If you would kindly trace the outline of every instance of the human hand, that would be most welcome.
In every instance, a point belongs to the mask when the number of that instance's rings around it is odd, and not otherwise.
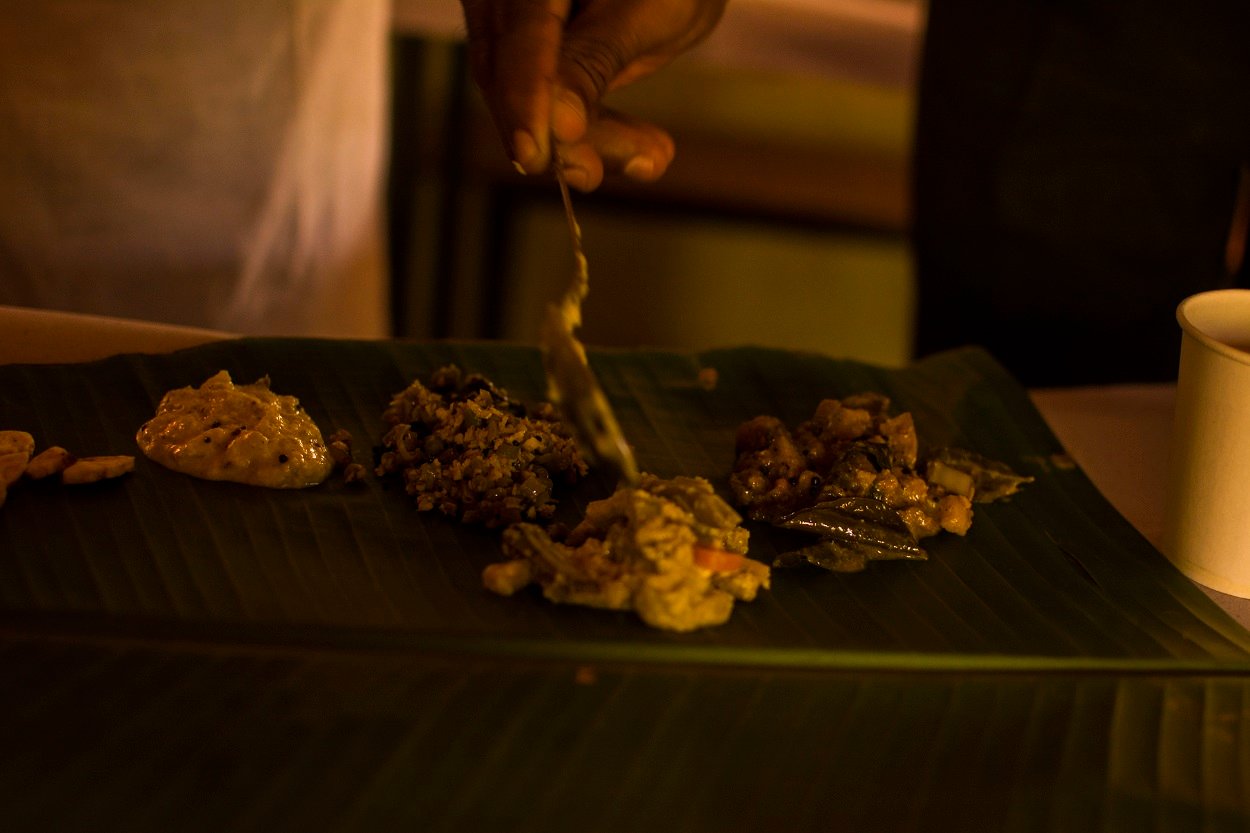
[[[569,184],[588,192],[601,184],[605,171],[622,173],[640,181],[652,181],[664,173],[676,152],[671,137],[661,127],[600,106],[603,95],[653,73],[707,36],[719,21],[727,0],[512,0],[462,0],[468,32],[468,53],[472,75],[485,97],[506,150],[522,172],[543,172],[551,165],[553,141],[558,148]]]

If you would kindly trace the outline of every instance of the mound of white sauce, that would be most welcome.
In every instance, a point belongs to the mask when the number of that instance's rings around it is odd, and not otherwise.
[[[169,391],[163,398],[154,417],[139,429],[136,439],[145,456],[174,471],[209,480],[230,481],[272,488],[299,488],[320,484],[334,469],[320,430],[295,397],[272,393],[268,376],[252,384],[236,385],[224,369],[205,381],[199,388],[187,387]]]

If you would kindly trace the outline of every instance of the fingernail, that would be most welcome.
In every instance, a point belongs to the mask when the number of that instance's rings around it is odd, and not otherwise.
[[[628,176],[635,179],[650,179],[654,172],[654,162],[650,157],[639,155],[629,160],[624,169],[624,173]]]
[[[515,131],[513,138],[513,166],[522,174],[527,174],[529,167],[537,164],[539,155],[539,148],[532,134],[525,129]]]
[[[566,167],[564,171],[565,179],[568,185],[572,188],[583,191],[589,190],[590,178],[589,174],[585,169],[578,167]]]

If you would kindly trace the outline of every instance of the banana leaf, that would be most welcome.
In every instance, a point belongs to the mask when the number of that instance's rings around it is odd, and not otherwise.
[[[859,662],[858,654],[980,665],[1000,657],[1077,662],[1247,664],[1250,637],[1126,523],[1070,462],[1021,389],[983,351],[956,351],[897,371],[780,350],[734,349],[696,355],[630,351],[595,353],[595,366],[643,469],[662,476],[698,474],[723,487],[733,460],[733,434],[742,420],[767,412],[797,423],[824,397],[878,389],[915,415],[922,443],[965,446],[1037,479],[1009,501],[978,507],[970,534],[927,539],[928,562],[876,564],[865,573],[842,576],[800,570],[775,572],[772,590],[753,603],[739,605],[725,626],[684,636],[655,632],[627,614],[547,604],[536,593],[503,599],[481,588],[480,570],[500,558],[498,534],[417,509],[395,484],[369,477],[364,484],[331,483],[304,491],[266,490],[183,477],[139,456],[132,476],[84,489],[15,486],[0,518],[0,614],[55,625],[69,615],[85,626],[199,633],[209,626],[283,638],[451,646],[461,649],[726,662]],[[492,344],[430,344],[244,339],[163,355],[128,355],[81,365],[0,367],[0,425],[32,431],[40,447],[56,443],[81,454],[137,453],[133,436],[167,389],[200,382],[223,367],[241,382],[269,375],[276,391],[297,396],[325,431],[349,429],[365,463],[381,434],[381,412],[393,394],[446,362],[486,374],[521,399],[536,400],[545,392],[540,357],[533,348]],[[594,475],[565,494],[559,516],[575,523],[588,501],[607,495],[613,485]],[[751,555],[767,562],[792,540],[772,527],[753,526]],[[715,368],[720,379],[712,391],[698,384],[699,367]]]
[[[764,412],[797,423],[824,397],[878,389],[915,416],[922,444],[966,447],[1036,478],[1008,501],[978,506],[969,535],[926,538],[927,561],[879,562],[860,574],[776,570],[771,591],[738,606],[727,624],[686,635],[652,631],[630,614],[550,604],[533,591],[504,599],[481,588],[481,568],[500,558],[498,533],[422,512],[394,484],[376,479],[277,492],[183,477],[139,457],[131,476],[87,487],[19,484],[0,511],[0,796],[8,830],[746,829],[997,830],[1245,830],[1250,816],[1250,635],[1176,570],[1112,508],[1068,457],[1018,384],[983,351],[969,347],[895,370],[789,351],[737,347],[700,353],[594,350],[590,358],[645,471],[703,476],[723,489],[739,423]],[[0,428],[17,428],[81,454],[138,454],[133,435],[168,389],[201,382],[222,368],[242,382],[269,375],[276,391],[297,396],[325,431],[350,430],[363,463],[381,435],[381,412],[393,394],[447,362],[488,375],[519,399],[538,400],[545,390],[540,355],[525,345],[241,338],[164,355],[124,355],[86,364],[0,367]],[[614,485],[594,474],[564,493],[558,517],[570,523]],[[766,562],[791,544],[793,532],[751,524],[751,555]],[[717,370],[713,389],[699,384],[700,367]]]
[[[907,673],[885,670],[840,670],[464,657],[405,650],[340,651],[144,640],[52,639],[40,636],[1,639],[0,798],[6,831],[425,831],[723,831],[728,830],[1015,831],[1201,831],[1240,833],[1246,829],[1249,679],[1221,674],[1128,674],[1079,672]]]

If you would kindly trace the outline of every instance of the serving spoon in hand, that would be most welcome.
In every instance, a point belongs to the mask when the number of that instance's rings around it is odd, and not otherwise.
[[[638,485],[639,475],[632,449],[627,443],[609,402],[590,367],[584,347],[573,333],[582,321],[581,305],[589,290],[588,263],[583,250],[580,227],[575,217],[562,159],[556,154],[554,167],[572,240],[574,267],[573,279],[559,301],[547,306],[540,327],[540,341],[548,386],[548,397],[559,409],[572,430],[582,452],[591,462],[614,474],[628,486]]]

